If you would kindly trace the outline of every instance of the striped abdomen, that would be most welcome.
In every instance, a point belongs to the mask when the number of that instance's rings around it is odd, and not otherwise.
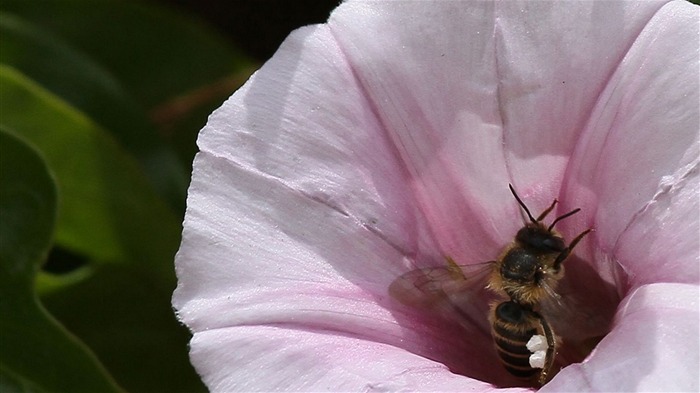
[[[494,307],[491,315],[492,333],[498,354],[508,372],[519,378],[528,379],[540,374],[543,370],[530,366],[529,359],[532,354],[526,345],[533,335],[539,334],[540,320],[532,310],[512,301],[505,301]]]

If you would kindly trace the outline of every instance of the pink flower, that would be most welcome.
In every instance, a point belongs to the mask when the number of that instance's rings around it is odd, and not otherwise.
[[[517,384],[498,362],[486,324],[487,301],[474,298],[473,330],[396,302],[386,292],[392,281],[412,268],[443,265],[446,256],[466,265],[495,259],[524,221],[507,185],[512,182],[531,210],[538,213],[558,197],[558,214],[580,207],[582,211],[556,225],[567,240],[590,226],[596,229],[577,246],[559,289],[569,314],[555,332],[564,338],[558,362],[559,372],[542,390],[559,391],[699,390],[699,248],[698,234],[699,98],[698,7],[685,2],[381,2],[349,1],[337,8],[327,24],[303,28],[291,34],[276,55],[212,116],[199,138],[181,248],[175,260],[180,283],[172,301],[182,321],[194,332],[190,359],[209,388],[215,391],[447,391],[488,390]]]

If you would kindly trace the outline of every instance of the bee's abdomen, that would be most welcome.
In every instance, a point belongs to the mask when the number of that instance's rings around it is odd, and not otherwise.
[[[504,302],[495,307],[492,317],[493,323],[492,333],[498,354],[502,361],[506,370],[516,377],[529,379],[542,370],[530,367],[529,358],[532,354],[526,346],[527,343],[533,335],[537,334],[537,327],[533,325],[533,321],[528,311],[518,304],[513,302]]]

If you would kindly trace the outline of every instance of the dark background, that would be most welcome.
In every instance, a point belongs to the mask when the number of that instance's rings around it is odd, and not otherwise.
[[[177,10],[193,16],[197,16],[226,36],[232,44],[243,53],[256,60],[264,61],[270,58],[285,38],[292,30],[305,25],[325,22],[331,11],[341,2],[337,0],[158,0],[153,3],[166,4]]]

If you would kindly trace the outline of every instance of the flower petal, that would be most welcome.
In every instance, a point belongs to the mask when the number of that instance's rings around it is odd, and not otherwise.
[[[338,335],[334,333],[310,332],[273,326],[267,327],[242,327],[233,328],[197,333],[191,342],[193,363],[197,366],[208,387],[214,392],[241,391],[356,391],[379,392],[422,391],[474,391],[487,392],[495,390],[489,384],[452,373],[443,365],[415,355],[395,347]],[[504,391],[529,391],[525,389],[509,389]],[[225,367],[221,365],[235,365],[235,367]]]
[[[401,251],[336,210],[291,189],[277,179],[262,177],[224,159],[200,152],[194,164],[195,168],[207,168],[192,178],[182,246],[177,256],[179,284],[172,300],[180,318],[195,332],[245,325],[282,325],[310,331],[336,332],[339,336],[361,338],[376,344],[389,344],[437,360],[456,371],[486,379],[508,378],[502,369],[488,366],[497,362],[488,331],[478,326],[468,335],[460,326],[417,314],[389,298],[387,292],[390,283],[403,272]],[[479,351],[480,357],[463,356],[469,351]],[[200,369],[204,375],[217,371]]]
[[[458,2],[344,2],[325,25],[302,28],[291,35],[276,55],[212,116],[199,138],[181,248],[176,258],[179,283],[173,302],[181,318],[194,332],[192,361],[212,390],[339,390],[446,390],[485,387],[482,383],[450,373],[457,372],[491,381],[507,380],[486,332],[465,335],[459,328],[407,310],[388,297],[387,288],[396,277],[414,267],[441,264],[447,255],[464,264],[491,260],[521,224],[506,185],[512,174],[523,181],[523,197],[534,212],[549,204],[565,177],[563,209],[581,203],[588,213],[566,221],[562,231],[568,236],[597,210],[601,221],[598,239],[610,240],[623,266],[635,269],[630,258],[639,257],[618,239],[648,236],[644,231],[654,220],[680,220],[681,208],[666,218],[663,203],[647,204],[658,188],[646,187],[647,199],[632,198],[637,207],[613,212],[634,225],[625,226],[600,216],[624,193],[612,193],[611,179],[620,179],[618,152],[632,158],[635,153],[622,142],[645,118],[630,114],[630,126],[604,121],[616,104],[652,110],[647,99],[632,101],[629,94],[643,90],[623,68],[613,71],[622,57],[630,64],[658,41],[652,34],[668,10],[688,11],[674,2],[654,15],[661,5],[656,2],[616,3],[575,2],[566,5],[580,8],[570,20],[562,9],[543,12],[538,3],[480,2],[468,7]],[[660,196],[692,198],[693,162],[685,158],[650,168],[664,169],[671,192]],[[608,287],[589,297],[586,309],[614,307]],[[660,63],[653,62],[639,74],[653,88]],[[660,116],[657,125],[677,125],[687,131],[688,119]],[[608,324],[596,322],[576,335],[583,340]],[[687,265],[691,241],[671,256]],[[564,175],[568,155],[576,149],[574,168]],[[580,166],[600,163],[603,173],[590,173]],[[666,154],[677,154],[679,141],[667,142]],[[630,83],[630,90],[611,88],[608,81]],[[659,143],[664,141],[643,127],[643,135]],[[602,203],[590,197],[598,188],[604,191]],[[591,107],[595,118],[581,131]],[[603,97],[613,103],[611,108],[597,98],[606,85]],[[553,42],[552,49],[534,45],[544,40]],[[640,30],[653,38],[633,40]],[[575,145],[579,134],[587,138],[583,147]],[[672,241],[671,231],[660,234],[664,242]],[[614,145],[604,143],[612,128]],[[617,28],[598,32],[597,24]],[[533,47],[534,58],[520,58]],[[598,154],[587,162],[587,148]],[[663,247],[659,249],[652,259],[661,260]],[[668,155],[652,154],[652,159],[668,159]],[[590,62],[594,49],[602,58]],[[592,43],[578,38],[593,34]],[[626,22],[617,27],[620,12]]]
[[[506,147],[506,159],[509,173],[522,196],[531,201],[530,192],[542,197],[536,210],[544,209],[559,192],[568,162],[593,108],[610,77],[640,32],[664,2],[597,2],[593,1],[559,2],[524,1],[497,2],[496,51],[499,80],[498,96],[504,131],[503,142]],[[574,208],[562,203],[562,210]]]
[[[471,334],[455,345],[449,333],[458,334],[458,327],[446,327],[438,321],[419,321],[417,315],[396,304],[386,293],[391,281],[417,264],[443,264],[443,256],[421,212],[417,209],[403,168],[358,88],[354,88],[352,73],[324,25],[295,31],[273,59],[210,118],[198,141],[201,151],[195,160],[181,247],[176,258],[179,284],[172,301],[181,319],[195,332],[245,325],[290,324],[391,345],[437,359],[458,371],[473,367],[473,375],[493,378],[504,370],[493,370],[483,358],[464,357],[465,347],[481,351],[494,360],[496,355],[486,333]],[[204,376],[215,371],[198,368]]]
[[[327,27],[317,26],[298,30],[286,42],[277,55],[211,117],[198,141],[201,151],[195,161],[181,248],[176,258],[180,282],[173,301],[184,321],[194,330],[235,325],[230,315],[211,313],[207,308],[236,303],[228,296],[244,296],[299,283],[355,292],[358,297],[386,297],[389,284],[417,260],[435,264],[443,261],[425,220],[415,206],[408,182],[388,140],[383,138],[381,129]],[[375,312],[386,312],[375,304]]]
[[[598,345],[591,355],[583,363],[570,365],[559,372],[552,381],[543,387],[541,392],[582,391],[665,391],[699,391],[700,334],[698,302],[700,291],[697,285],[681,284],[653,284],[640,287],[625,300],[618,311],[614,328]]]
[[[510,235],[507,228],[498,228],[492,225],[507,213],[512,218],[518,211],[507,191],[508,178],[504,163],[496,92],[497,86],[496,59],[493,53],[494,3],[475,3],[473,8],[458,2],[345,2],[330,16],[329,25],[389,137],[393,142],[410,176],[416,197],[432,226],[443,251],[460,263],[482,262],[493,258],[493,250],[500,248]]]
[[[302,28],[291,35],[273,58],[218,110],[212,114],[198,141],[201,151],[227,160],[256,175],[276,180],[291,190],[334,210],[357,227],[373,233],[398,250],[411,260],[422,260],[427,264],[442,263],[443,255],[438,250],[432,233],[416,204],[403,166],[354,77],[353,72],[326,25]],[[194,176],[206,170],[204,165],[199,171],[195,167]],[[376,265],[378,261],[361,262]]]
[[[585,225],[595,225],[595,235],[601,254],[588,254],[585,259],[598,261],[596,268],[611,282],[617,280],[621,293],[636,286],[657,281],[698,282],[698,179],[700,148],[697,137],[700,126],[698,67],[700,56],[697,44],[699,24],[698,7],[683,1],[674,1],[661,8],[643,29],[610,79],[593,112],[572,160],[565,182],[563,200],[587,211],[597,211],[595,217]],[[626,284],[610,267],[621,266],[631,281]],[[585,215],[562,223],[562,227],[581,226]]]
[[[533,212],[543,210],[558,193],[570,153],[601,91],[639,32],[664,2],[590,2],[552,3],[507,1],[470,3],[448,2],[402,2],[348,2],[332,15],[329,24],[385,128],[414,179],[417,198],[436,232],[444,251],[462,263],[492,259],[493,253],[509,240],[521,224],[517,208],[505,185],[511,178]],[[470,228],[482,228],[482,233],[463,233]]]
[[[176,258],[180,281],[173,302],[183,320],[195,331],[243,324],[283,322],[290,316],[281,312],[295,305],[301,311],[345,310],[348,305],[342,307],[328,300],[332,298],[357,302],[352,309],[354,316],[370,316],[374,319],[387,318],[388,311],[378,303],[386,300],[386,292],[391,281],[403,271],[400,263],[403,257],[400,251],[337,210],[292,189],[278,180],[252,173],[227,160],[200,152],[194,163],[195,169],[205,167],[194,176],[191,186],[182,245]],[[279,320],[268,320],[277,315]],[[252,308],[259,312],[246,312]]]

